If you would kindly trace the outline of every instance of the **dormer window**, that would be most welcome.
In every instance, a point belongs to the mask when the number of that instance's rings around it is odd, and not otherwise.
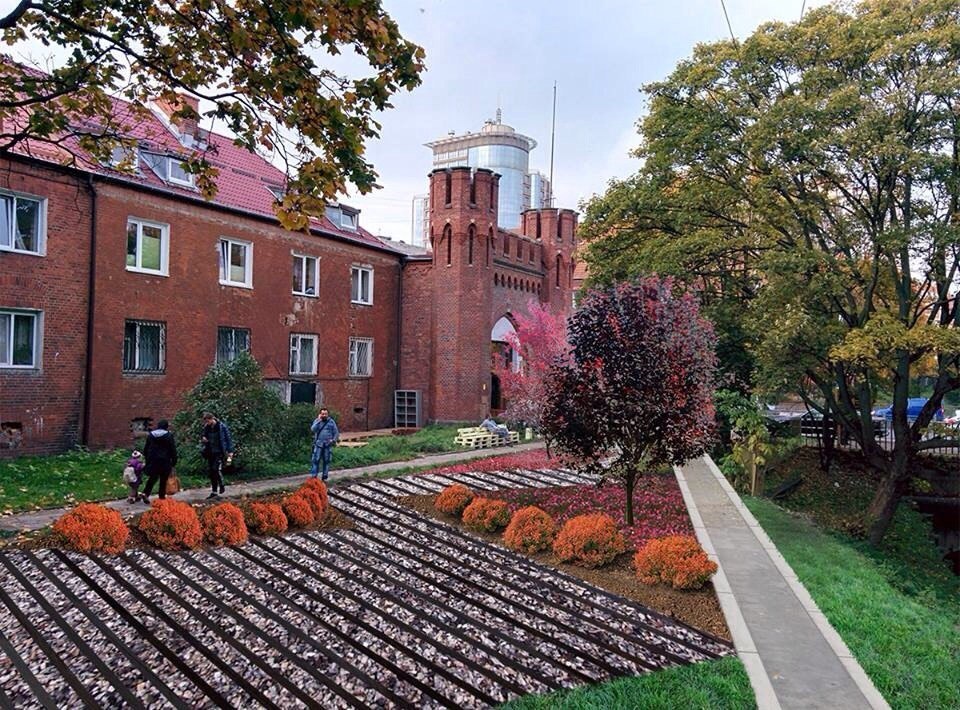
[[[143,159],[156,175],[166,182],[187,187],[194,188],[194,176],[185,170],[182,159],[178,156],[171,156],[143,151],[141,154]]]
[[[285,190],[282,186],[268,185],[266,187],[273,196],[277,201],[282,201],[285,195]]]
[[[112,149],[108,164],[111,167],[124,170],[136,169],[138,163],[136,149],[123,145],[117,145]]]
[[[336,227],[351,231],[357,231],[359,210],[340,205],[326,207],[326,216]]]

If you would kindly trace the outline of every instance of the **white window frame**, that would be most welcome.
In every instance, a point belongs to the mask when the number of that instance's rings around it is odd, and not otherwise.
[[[294,252],[292,256],[294,260],[301,259],[302,277],[299,291],[295,287],[291,292],[296,295],[313,298],[319,298],[319,265],[320,261],[319,257],[311,256]],[[314,261],[314,276],[313,293],[308,293],[307,290],[310,286],[306,281],[307,271],[306,264],[308,260]]]
[[[126,265],[126,271],[163,276],[168,277],[169,253],[169,225],[136,217],[128,217],[127,224],[128,231],[131,224],[137,224],[137,266]],[[141,266],[142,260],[142,242],[144,226],[154,227],[160,229],[161,233],[160,258],[160,269],[157,270]]]
[[[137,328],[133,345],[134,363],[133,369],[126,369],[126,358],[122,356],[122,373],[127,374],[165,374],[165,366],[166,322],[137,319],[124,319],[124,343],[126,339],[126,327],[129,322],[135,324]],[[160,330],[158,345],[158,367],[154,369],[139,368],[140,351],[139,347],[140,333],[140,326],[159,326]]]
[[[312,340],[313,346],[312,371],[294,370],[291,366],[289,374],[292,376],[314,376],[317,374],[318,352],[318,336],[313,334],[291,333],[289,341],[289,360],[293,360],[293,354],[296,350],[297,356],[294,362],[300,364],[300,340]]]
[[[373,358],[374,338],[357,338],[351,337],[349,340],[349,354],[348,373],[349,377],[366,378],[372,377],[373,371]],[[358,360],[360,345],[366,343],[366,362],[362,363]]]
[[[218,326],[214,360],[215,364],[224,364],[230,362],[238,357],[240,353],[247,352],[251,352],[251,329],[237,326]],[[246,332],[247,346],[247,350],[238,350],[234,347],[235,355],[233,358],[220,360],[220,334],[221,330],[233,332],[234,346],[236,342],[236,331]]]
[[[9,329],[7,333],[7,352],[0,353],[0,357],[10,362],[0,362],[0,369],[33,370],[40,369],[40,358],[42,351],[42,311],[18,309],[0,309],[0,315],[10,316]],[[27,317],[32,318],[33,350],[30,364],[13,364],[14,330],[15,317]]]
[[[365,305],[369,306],[373,305],[374,291],[374,269],[370,266],[352,265],[351,270],[350,286],[351,292],[351,303],[361,305]],[[368,273],[368,296],[366,300],[363,299],[362,288],[362,272]],[[358,288],[358,299],[353,299],[353,282],[355,273],[358,274],[359,283]]]
[[[195,188],[195,176],[187,172],[188,180],[182,180],[172,175],[173,160],[178,164],[185,162],[178,156],[173,156],[162,153],[158,153],[147,151],[141,151],[140,156],[154,172],[159,177],[166,182],[173,184],[190,188]]]
[[[253,289],[253,243],[229,237],[220,237],[218,242],[219,282],[222,285]],[[233,245],[242,245],[246,250],[245,280],[242,282],[230,280],[230,258]],[[224,244],[228,245],[225,253]]]
[[[0,190],[0,196],[12,199],[12,208],[8,235],[0,235],[0,251],[4,251],[37,256],[45,256],[47,229],[47,199],[34,195],[7,190]],[[38,208],[37,243],[35,250],[21,249],[17,248],[15,235],[16,225],[16,203],[18,199],[28,200],[39,203]],[[9,243],[5,244],[2,239],[9,239]]]
[[[166,165],[167,181],[173,184],[193,188],[195,185],[195,176],[192,174],[184,171],[187,176],[186,180],[181,179],[173,175],[173,171],[174,165],[181,165],[184,161],[172,156],[167,157]]]
[[[344,210],[341,206],[340,213],[340,227],[349,231],[358,232],[359,212]]]

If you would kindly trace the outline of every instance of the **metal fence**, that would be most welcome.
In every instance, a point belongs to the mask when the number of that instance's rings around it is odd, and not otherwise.
[[[860,444],[851,437],[832,419],[828,418],[825,427],[823,418],[815,418],[807,416],[785,423],[793,430],[794,434],[799,434],[807,446],[822,446],[826,436],[832,436],[835,448],[847,450],[860,450]],[[873,419],[875,436],[880,447],[886,450],[893,450],[895,438],[892,423],[884,419]],[[924,454],[939,456],[960,457],[960,432],[952,435],[954,439],[936,447],[924,450]],[[923,438],[929,440],[943,436],[929,431]]]

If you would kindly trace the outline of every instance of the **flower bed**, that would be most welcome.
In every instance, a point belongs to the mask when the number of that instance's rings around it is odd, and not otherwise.
[[[558,460],[554,458],[549,458],[545,449],[538,449],[519,453],[501,455],[467,461],[460,463],[425,471],[420,475],[441,474],[449,474],[518,469],[533,470],[554,467],[558,466]]]
[[[560,527],[573,516],[601,512],[611,516],[632,549],[638,549],[649,540],[675,535],[693,535],[693,529],[680,491],[674,475],[646,474],[638,479],[634,493],[634,526],[627,526],[625,520],[626,493],[622,485],[609,483],[598,489],[594,486],[577,486],[556,488],[508,490],[498,491],[496,496],[510,504],[511,512],[526,506],[534,505],[549,513]]]

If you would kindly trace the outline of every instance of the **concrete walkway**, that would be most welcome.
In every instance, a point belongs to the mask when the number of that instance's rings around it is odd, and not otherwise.
[[[425,455],[414,459],[376,464],[370,466],[330,471],[330,483],[375,475],[379,473],[425,466],[438,466],[491,456],[513,454],[538,449],[545,445],[541,440],[531,443],[487,449],[475,449],[439,454]],[[302,484],[307,472],[303,471],[289,476],[231,484],[228,479],[226,492],[221,500],[256,494],[278,489],[293,489]],[[0,518],[0,530],[15,531],[28,531],[40,529],[51,524],[70,508],[57,508],[13,514]],[[131,504],[124,499],[106,502],[106,506],[119,510],[124,516],[143,512],[147,507],[141,503]],[[175,499],[191,503],[205,502],[209,492],[209,487],[182,490]]]
[[[747,668],[760,708],[809,709],[815,708],[852,710],[889,707],[761,527],[711,460],[704,457],[675,470],[697,534],[705,550],[720,565],[714,584],[738,653]]]

